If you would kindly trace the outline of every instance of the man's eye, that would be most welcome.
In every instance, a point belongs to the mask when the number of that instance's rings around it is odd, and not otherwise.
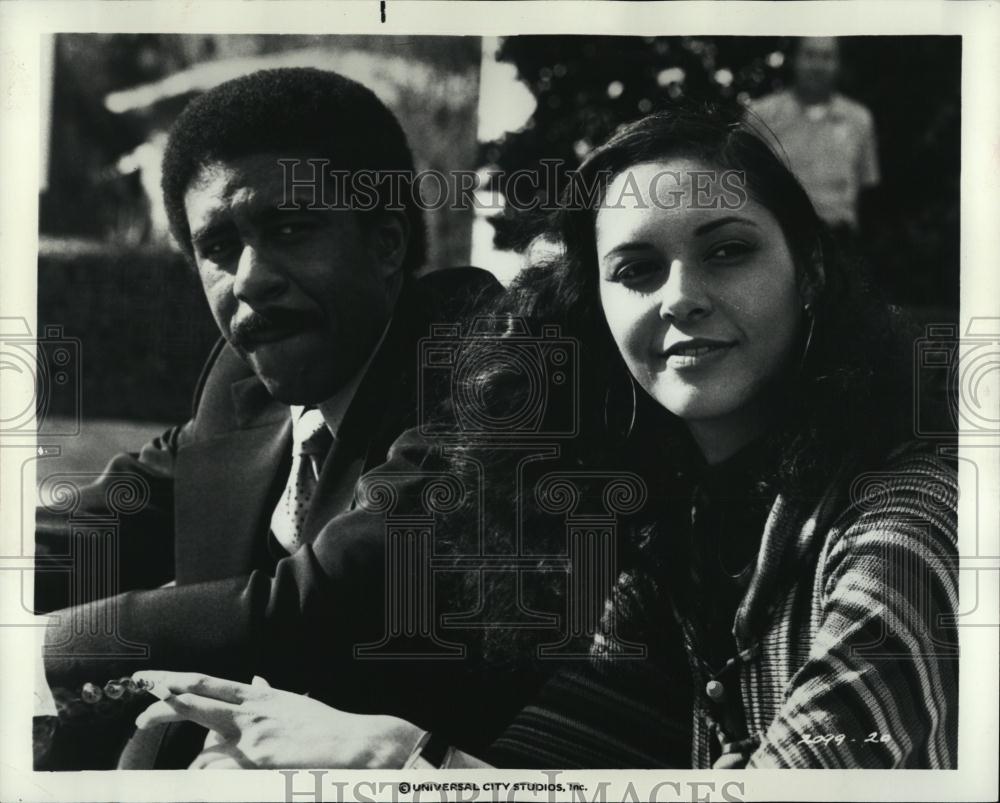
[[[277,224],[273,227],[272,232],[275,236],[282,237],[293,237],[304,233],[312,228],[311,224],[307,221],[303,220],[288,220]]]
[[[209,259],[215,261],[225,257],[236,249],[236,244],[233,240],[220,239],[204,243],[200,243],[196,246],[200,256],[204,259]]]
[[[614,280],[628,284],[632,284],[639,283],[655,274],[659,268],[658,263],[648,260],[639,260],[626,263],[617,268],[614,274]]]
[[[707,254],[707,259],[712,261],[725,263],[737,261],[752,252],[753,247],[746,243],[738,241],[731,241],[714,246]]]

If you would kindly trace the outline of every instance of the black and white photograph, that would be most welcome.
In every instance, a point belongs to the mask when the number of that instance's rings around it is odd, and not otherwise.
[[[1000,461],[1000,202],[1000,15],[991,3],[358,2],[3,2],[0,354],[0,667],[2,800],[556,801],[989,800],[997,796]]]

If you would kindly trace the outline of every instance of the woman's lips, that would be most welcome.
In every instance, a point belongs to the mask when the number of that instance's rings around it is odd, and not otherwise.
[[[673,344],[660,355],[666,362],[668,366],[674,369],[686,369],[706,366],[723,358],[735,344],[734,342],[712,341],[697,339]]]

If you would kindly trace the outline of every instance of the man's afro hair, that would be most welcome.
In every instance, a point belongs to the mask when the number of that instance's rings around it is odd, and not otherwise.
[[[329,170],[404,171],[412,177],[415,164],[404,133],[396,117],[367,87],[334,72],[310,68],[283,68],[258,71],[220,84],[193,100],[183,111],[171,129],[163,161],[162,188],[171,230],[180,247],[191,257],[193,252],[183,198],[192,179],[206,163],[233,159],[262,152],[305,154],[310,158],[329,159]],[[413,271],[423,264],[426,254],[426,233],[422,209],[405,191],[402,200],[410,228],[410,237],[403,268]]]

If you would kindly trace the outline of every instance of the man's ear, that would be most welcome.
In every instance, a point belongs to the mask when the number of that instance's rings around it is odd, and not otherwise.
[[[370,225],[369,234],[370,245],[376,258],[382,277],[388,279],[401,271],[406,256],[410,235],[410,225],[405,215],[399,211],[376,213]]]

